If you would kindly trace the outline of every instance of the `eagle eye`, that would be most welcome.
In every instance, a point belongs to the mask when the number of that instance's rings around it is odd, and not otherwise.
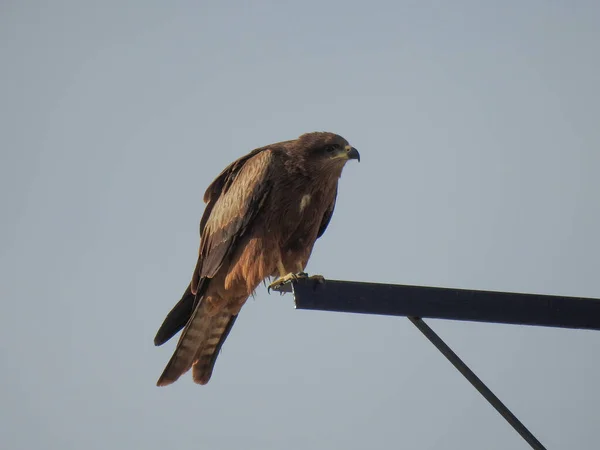
[[[325,149],[327,153],[332,153],[339,149],[339,145],[337,144],[326,145]]]

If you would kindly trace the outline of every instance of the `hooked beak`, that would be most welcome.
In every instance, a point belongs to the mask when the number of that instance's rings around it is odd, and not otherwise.
[[[347,147],[346,150],[347,158],[350,159],[354,159],[358,160],[359,163],[360,161],[360,155],[357,149],[353,147]]]

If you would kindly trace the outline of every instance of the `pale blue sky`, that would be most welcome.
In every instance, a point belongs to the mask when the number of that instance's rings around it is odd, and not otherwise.
[[[599,257],[600,127],[600,3],[588,1],[157,2],[21,2],[4,0],[0,6],[0,198],[3,214],[0,224],[0,362],[0,447],[10,449],[157,449],[174,448],[239,449],[528,449],[527,445],[406,319],[297,311],[290,296],[268,295],[262,286],[245,307],[220,356],[210,384],[197,387],[187,375],[166,389],[154,386],[176,343],[154,348],[154,333],[189,281],[196,260],[203,191],[225,165],[254,148],[319,129],[340,133],[361,151],[361,163],[346,166],[334,219],[313,253],[308,271],[339,279],[600,297]],[[432,325],[549,449],[597,449],[600,332],[431,321]]]

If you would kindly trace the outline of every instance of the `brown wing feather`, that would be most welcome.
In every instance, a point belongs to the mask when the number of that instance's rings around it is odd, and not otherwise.
[[[208,280],[203,277],[216,272],[228,250],[234,244],[237,237],[245,231],[245,227],[256,214],[269,191],[270,183],[265,180],[268,174],[272,154],[266,151],[267,146],[253,151],[229,165],[209,186],[205,192],[204,199],[207,204],[200,223],[201,244],[198,261],[190,284],[179,301],[167,315],[157,333],[154,341],[157,346],[166,342],[170,339],[186,325],[198,304],[203,292],[199,285],[202,280],[205,289]],[[238,208],[230,204],[229,220],[225,210],[225,203],[220,203],[213,216],[213,209],[222,195],[231,195],[238,200]],[[210,255],[210,265],[203,264],[203,258],[210,253],[211,247],[205,242],[209,241],[213,244],[218,244],[218,254]],[[212,236],[212,230],[218,227],[219,223],[223,224],[220,234],[221,238],[220,242]],[[205,233],[206,226],[210,219],[210,229]],[[249,169],[242,172],[242,168],[248,163]],[[229,236],[229,240],[222,241],[225,236]],[[251,174],[257,175],[256,179],[252,179]],[[233,216],[238,213],[237,221]],[[213,270],[205,270],[200,274],[204,268]]]
[[[173,355],[156,385],[162,386],[172,383],[194,365],[194,380],[198,383],[205,384],[210,378],[217,355],[236,318],[227,308],[214,312],[203,299],[204,295],[210,296],[212,279],[235,250],[235,243],[245,232],[261,209],[271,189],[270,175],[273,171],[273,153],[265,148],[265,151],[254,151],[253,156],[242,158],[242,165],[233,164],[213,182],[207,191],[207,200],[211,206],[208,217],[201,222],[201,241],[198,261],[190,286],[190,296],[185,294],[178,309],[174,308],[169,314],[158,333],[155,342],[164,342],[166,336],[173,336],[177,331],[167,326],[182,326],[184,316],[189,315]],[[194,307],[188,307],[193,294]],[[219,189],[221,194],[215,195]]]
[[[273,153],[269,149],[254,150],[252,157],[242,158],[241,166],[236,163],[231,164],[229,171],[219,176],[207,191],[205,195],[209,202],[214,202],[211,208],[210,216],[204,221],[202,231],[198,262],[192,278],[192,293],[195,293],[201,279],[214,277],[238,238],[243,235],[249,225],[260,210],[270,191],[272,185],[269,175],[273,169],[272,165]],[[220,195],[215,198],[215,189],[217,185],[221,191]]]
[[[230,164],[215,178],[205,191],[203,199],[207,205],[200,222],[200,234],[202,235],[205,225],[210,216],[214,205],[219,196],[225,193],[245,163],[251,158],[257,154],[265,150],[268,147],[263,147],[254,150]]]

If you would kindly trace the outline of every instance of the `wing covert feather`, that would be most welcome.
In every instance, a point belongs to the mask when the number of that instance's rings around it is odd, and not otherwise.
[[[233,163],[214,180],[205,193],[205,199],[208,203],[206,211],[201,222],[201,241],[198,262],[192,278],[192,291],[195,291],[200,280],[204,278],[213,278],[232,249],[236,241],[246,230],[261,209],[272,187],[273,160],[274,156],[273,152],[264,148],[255,151]]]

